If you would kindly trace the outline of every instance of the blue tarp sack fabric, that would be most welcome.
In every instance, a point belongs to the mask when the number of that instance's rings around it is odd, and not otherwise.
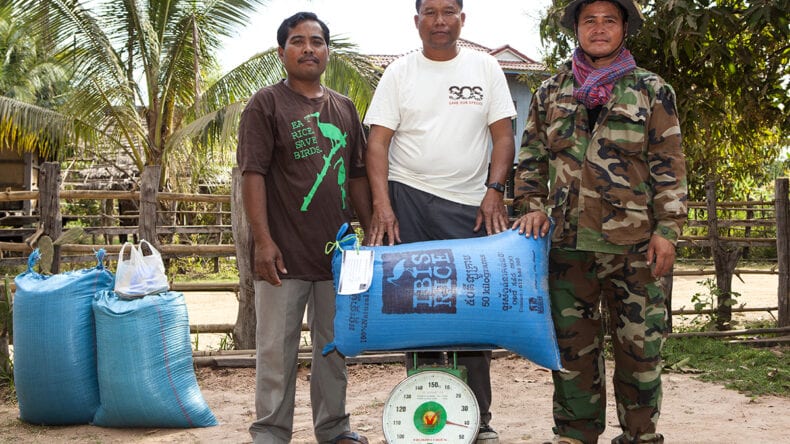
[[[360,294],[336,295],[336,313],[334,323],[334,341],[322,350],[326,354],[336,349],[345,356],[352,357],[366,351],[403,350],[474,347],[479,348],[506,348],[548,369],[561,370],[560,356],[551,314],[548,291],[548,267],[549,235],[538,239],[528,238],[513,230],[486,237],[422,242],[379,247],[361,247],[356,235],[345,236],[347,225],[339,230],[332,261],[335,289],[339,288],[343,249],[373,250],[373,278],[368,289]]]
[[[99,391],[97,378],[94,319],[91,307],[96,292],[113,288],[114,275],[102,266],[105,252],[102,248],[96,253],[97,267],[49,275],[38,274],[33,268],[41,256],[37,248],[29,257],[27,270],[15,278],[15,294],[13,308],[14,342],[14,378],[21,420],[32,424],[55,425],[87,424],[91,421],[99,405]]]
[[[108,290],[97,293],[93,302],[93,308],[96,324],[98,379],[101,403],[93,419],[93,425],[105,427],[156,427],[179,428],[204,427],[217,425],[217,421],[203,397],[194,372],[187,309],[183,293],[171,291],[148,295],[135,299],[122,299],[113,291]]]

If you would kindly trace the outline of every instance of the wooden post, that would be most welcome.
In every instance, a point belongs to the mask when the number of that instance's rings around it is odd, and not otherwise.
[[[707,181],[706,186],[706,196],[707,202],[709,235],[711,242],[711,249],[716,270],[716,286],[719,291],[717,299],[717,317],[716,322],[718,330],[727,330],[731,328],[732,310],[732,279],[741,251],[740,247],[732,250],[722,245],[718,230],[718,220],[716,210],[716,181]]]
[[[34,185],[38,185],[38,179],[33,176],[33,167],[34,157],[32,152],[28,152],[24,154],[24,163],[25,167],[24,171],[23,186],[23,190],[33,190]],[[23,200],[23,210],[25,215],[32,215],[33,207],[31,200]]]
[[[778,280],[778,327],[784,327],[790,326],[790,286],[790,206],[788,203],[788,178],[780,178],[775,181],[775,192],[776,230],[778,266],[779,275]]]
[[[102,226],[110,226],[114,225],[113,217],[115,210],[114,200],[110,199],[102,199],[100,202],[102,210],[102,214],[101,223]],[[112,235],[104,235],[103,243],[108,245],[112,243]],[[94,233],[93,238],[93,243],[96,244],[96,236]]]
[[[0,285],[0,376],[5,376],[10,374],[11,368],[10,349],[9,349],[12,324],[12,292],[10,286],[10,278],[6,276]],[[0,387],[4,384],[0,381]]]
[[[672,334],[673,328],[672,306],[671,302],[672,298],[673,281],[674,277],[673,272],[675,268],[670,268],[669,272],[664,276],[660,280],[660,284],[663,288],[665,295],[665,301],[667,313],[667,332]]]
[[[62,214],[60,208],[59,192],[61,183],[60,170],[60,165],[55,162],[46,162],[41,165],[39,176],[39,202],[40,222],[43,229],[43,235],[48,237],[53,241],[59,238],[62,233]],[[54,274],[59,273],[60,257],[60,245],[53,245],[51,268],[45,271]]]
[[[239,349],[254,349],[256,325],[254,279],[252,270],[251,255],[252,240],[249,225],[243,204],[241,191],[242,181],[242,175],[238,167],[234,167],[232,173],[231,206],[231,220],[236,252],[236,261],[239,272],[240,285],[238,311],[236,323],[233,331],[235,347]]]
[[[215,225],[223,225],[223,215],[222,213],[223,205],[220,201],[216,205]],[[219,261],[219,257],[213,258],[214,273],[219,273],[220,269]],[[223,234],[219,232],[216,236],[217,240],[217,244],[223,244]]]
[[[156,165],[146,166],[142,173],[140,187],[140,204],[138,228],[139,238],[146,240],[156,247],[160,247],[156,233],[157,219],[158,199],[157,195],[161,174],[161,167]]]

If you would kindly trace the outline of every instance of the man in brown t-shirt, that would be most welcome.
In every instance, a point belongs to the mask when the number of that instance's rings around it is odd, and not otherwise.
[[[325,244],[335,239],[339,227],[356,213],[364,230],[368,227],[371,213],[370,194],[364,162],[365,136],[355,107],[349,99],[321,85],[320,79],[328,60],[329,29],[313,13],[301,12],[284,20],[278,31],[278,53],[288,77],[279,83],[261,89],[251,98],[241,117],[237,160],[243,175],[242,188],[243,202],[252,230],[256,304],[256,420],[249,429],[255,443],[289,443],[292,435],[298,348],[304,311],[307,306],[312,343],[311,396],[315,437],[319,443],[368,443],[366,438],[350,431],[349,415],[344,411],[347,380],[344,358],[336,352],[321,356],[323,347],[333,339],[335,301],[330,256],[325,253]]]

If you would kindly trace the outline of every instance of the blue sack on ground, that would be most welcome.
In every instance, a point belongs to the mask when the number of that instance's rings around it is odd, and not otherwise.
[[[194,372],[187,309],[183,293],[171,291],[148,295],[137,299],[121,299],[114,291],[104,291],[96,294],[93,306],[96,324],[98,376],[101,403],[93,419],[93,425],[105,427],[157,427],[180,428],[216,426],[218,422],[203,398]]]
[[[37,248],[29,257],[27,270],[15,278],[15,293],[13,307],[14,345],[14,378],[21,419],[31,424],[55,425],[88,424],[99,406],[99,392],[97,379],[94,320],[91,305],[96,292],[113,288],[114,275],[103,267],[104,249],[96,253],[97,267],[49,275],[38,274],[33,268],[41,256]]]
[[[373,250],[373,277],[369,288],[362,293],[336,296],[336,313],[334,323],[334,341],[324,349],[324,354],[336,349],[345,356],[355,356],[364,351],[431,349],[457,347],[506,348],[546,368],[558,370],[561,366],[556,336],[551,316],[548,292],[548,262],[549,236],[537,239],[528,238],[512,230],[495,235],[477,238],[422,242],[379,247],[361,247],[355,235],[342,237],[346,230],[345,224],[338,233],[337,246],[332,260],[335,288],[339,288],[343,250]]]

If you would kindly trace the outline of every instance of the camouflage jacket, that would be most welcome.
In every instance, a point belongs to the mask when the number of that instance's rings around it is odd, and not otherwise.
[[[595,127],[591,130],[586,107],[573,97],[574,80],[569,62],[560,73],[543,82],[533,98],[520,150],[515,181],[515,209],[521,212],[540,210],[550,215],[555,223],[552,240],[554,246],[607,253],[622,253],[644,251],[652,234],[657,234],[676,243],[687,217],[687,192],[685,160],[681,146],[681,136],[674,91],[661,77],[639,67],[616,82],[611,99],[601,110]]]

